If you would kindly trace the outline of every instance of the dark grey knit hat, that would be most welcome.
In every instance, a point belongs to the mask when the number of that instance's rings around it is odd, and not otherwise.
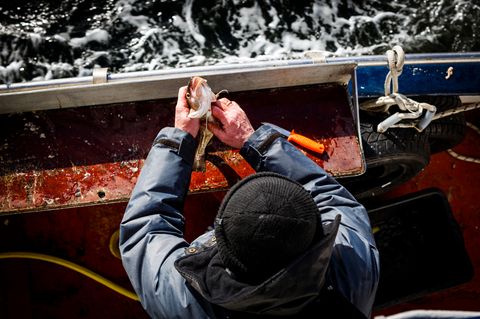
[[[237,183],[226,195],[219,209],[215,224],[215,233],[219,253],[224,265],[237,276],[247,281],[256,281],[264,279],[282,269],[297,256],[306,251],[317,236],[323,236],[321,223],[319,221],[318,209],[309,192],[304,189],[302,185],[281,175],[273,173],[258,173],[250,176]]]

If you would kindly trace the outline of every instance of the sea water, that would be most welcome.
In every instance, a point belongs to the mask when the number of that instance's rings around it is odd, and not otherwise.
[[[480,0],[407,0],[403,1],[359,0],[185,0],[37,0],[0,0],[0,82],[5,83],[91,75],[93,67],[108,67],[110,72],[127,72],[264,60],[301,58],[305,51],[316,50],[335,56],[381,54],[397,43],[408,53],[480,51]]]

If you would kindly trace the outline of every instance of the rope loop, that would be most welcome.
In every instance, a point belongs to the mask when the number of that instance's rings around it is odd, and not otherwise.
[[[436,106],[426,103],[419,103],[399,93],[398,84],[398,78],[402,73],[405,62],[405,54],[403,50],[400,46],[396,45],[390,50],[386,51],[388,70],[384,84],[384,91],[385,95],[379,97],[375,100],[369,100],[364,102],[360,105],[360,109],[368,112],[389,113],[390,106],[398,105],[401,112],[397,112],[387,118],[377,126],[377,132],[383,132],[391,127],[402,128],[415,128],[420,132],[428,126],[431,121],[458,113],[480,108],[480,103],[464,104],[460,107],[444,111],[437,114]]]
[[[396,112],[377,125],[377,132],[384,132],[391,127],[411,127],[416,129],[420,132],[428,126],[436,112],[436,107],[427,103],[420,103],[409,98],[399,93],[398,84],[398,78],[402,73],[405,60],[405,54],[403,50],[400,46],[396,45],[390,50],[386,52],[388,66],[389,70],[384,83],[384,96],[380,97],[375,101],[368,101],[362,104],[360,108],[367,111],[388,113],[390,107],[397,104],[401,112]]]
[[[384,86],[385,96],[387,96],[393,93],[398,93],[398,77],[402,74],[403,68],[405,61],[405,54],[402,48],[397,45],[392,48],[391,50],[387,50],[386,54],[387,58],[387,61],[389,69],[389,73],[387,74]]]

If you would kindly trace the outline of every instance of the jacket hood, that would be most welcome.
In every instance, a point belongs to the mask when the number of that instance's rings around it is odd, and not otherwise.
[[[191,254],[187,248],[187,255],[175,261],[175,267],[191,286],[204,298],[211,303],[232,311],[266,315],[292,315],[297,313],[318,297],[324,284],[333,246],[340,222],[339,214],[331,224],[324,226],[324,236],[314,244],[307,251],[281,270],[261,283],[254,285],[239,281],[224,266],[215,243],[211,243]]]

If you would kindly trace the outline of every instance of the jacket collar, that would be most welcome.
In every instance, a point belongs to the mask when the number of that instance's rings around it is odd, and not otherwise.
[[[332,223],[324,227],[324,236],[307,251],[283,269],[261,283],[256,285],[247,284],[238,280],[225,268],[219,255],[215,243],[211,242],[202,249],[194,251],[187,251],[187,255],[175,261],[175,267],[191,286],[209,302],[230,310],[259,314],[272,315],[290,315],[298,313],[308,304],[317,298],[325,282],[326,274],[332,253],[333,246],[340,222],[340,214]]]

